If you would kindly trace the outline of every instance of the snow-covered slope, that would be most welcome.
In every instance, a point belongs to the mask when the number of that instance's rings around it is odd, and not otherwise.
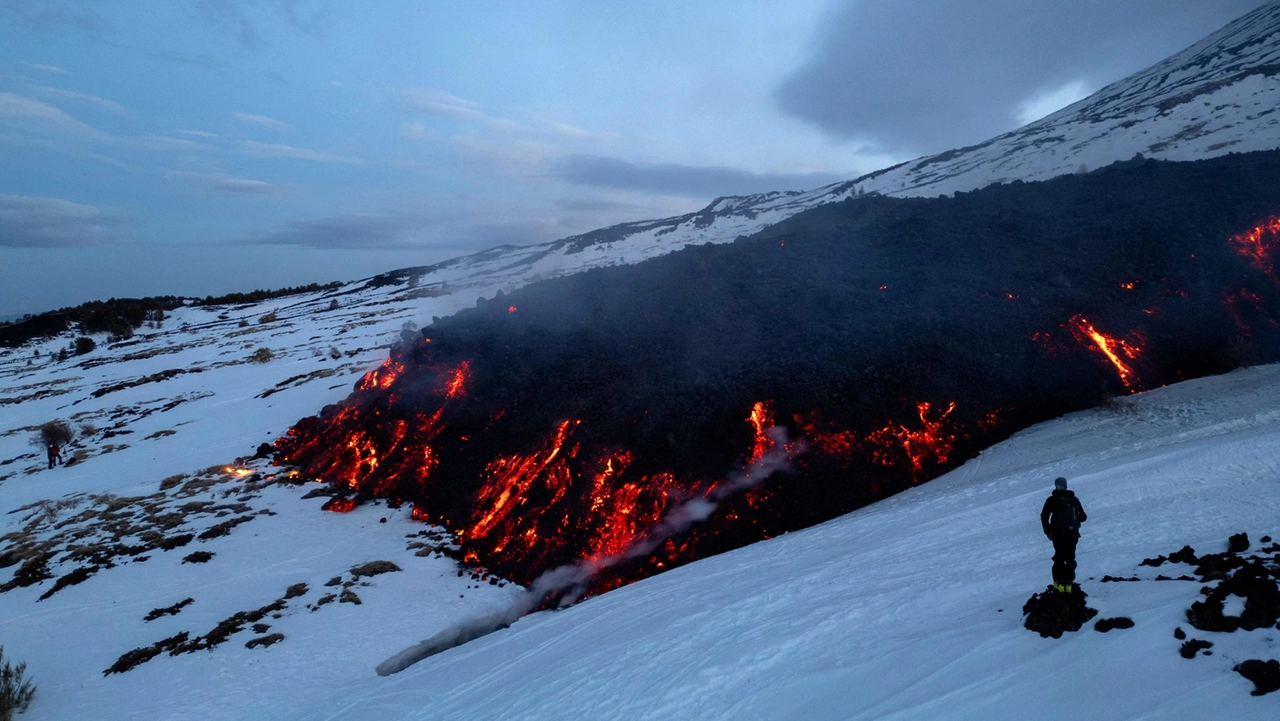
[[[169,487],[123,480],[131,469],[108,454],[59,473],[36,474],[51,496],[109,485],[136,498],[76,496],[2,518],[7,530],[67,543],[106,543],[79,530],[105,525],[81,514],[117,507],[139,524],[180,505],[204,501],[248,506],[225,518],[254,517],[222,536],[129,558],[39,602],[51,582],[0,594],[0,639],[10,657],[26,660],[41,689],[28,719],[709,719],[1275,719],[1280,695],[1252,697],[1250,683],[1230,670],[1239,660],[1280,656],[1280,631],[1206,635],[1187,626],[1183,612],[1199,595],[1200,584],[1153,579],[1186,571],[1140,567],[1139,561],[1190,544],[1203,553],[1223,550],[1228,534],[1277,535],[1280,516],[1280,365],[1175,385],[1133,397],[1117,408],[1087,411],[1028,429],[936,481],[826,524],[682,567],[558,612],[539,614],[384,680],[373,666],[418,639],[512,601],[516,590],[456,576],[452,562],[421,551],[433,542],[402,508],[362,507],[350,515],[318,513],[320,498],[297,501],[303,490],[200,473]],[[1087,628],[1053,641],[1020,628],[1021,602],[1048,582],[1050,548],[1038,528],[1038,510],[1054,476],[1069,476],[1090,515],[1080,547],[1080,578],[1100,616],[1131,616],[1136,627],[1102,634]],[[102,675],[120,655],[181,633],[209,637],[220,622],[278,600],[284,604],[259,619],[271,629],[239,631],[215,649],[159,656],[121,674]],[[1214,643],[1214,655],[1184,660],[1172,633],[1178,625]],[[404,570],[355,579],[349,569],[374,560],[389,560]],[[168,534],[206,529],[226,519],[196,515]],[[144,622],[146,614],[194,598],[175,614]],[[270,648],[244,646],[272,632],[286,637]],[[192,549],[216,554],[204,564],[181,562]],[[320,602],[348,589],[363,603]],[[1134,583],[1100,583],[1107,574],[1145,579]],[[308,584],[291,599],[287,588]]]
[[[526,617],[512,627],[422,662],[390,679],[373,678],[366,667],[286,718],[302,719],[791,719],[1091,719],[1274,719],[1280,716],[1280,694],[1251,697],[1252,684],[1231,670],[1239,660],[1280,656],[1280,630],[1208,634],[1188,627],[1183,611],[1200,598],[1198,582],[1153,580],[1162,572],[1177,576],[1189,567],[1140,568],[1140,561],[1190,544],[1202,553],[1224,551],[1231,533],[1280,536],[1280,367],[1268,366],[1174,386],[1133,397],[1120,408],[1079,413],[1026,430],[938,480],[820,526],[701,561],[559,611]],[[1128,616],[1137,626],[1102,634],[1089,627],[1055,641],[1020,628],[1022,603],[1048,582],[1051,548],[1039,529],[1038,512],[1057,475],[1068,476],[1090,515],[1079,548],[1080,578],[1101,617]],[[1182,659],[1174,632],[1177,627],[1213,642],[1213,655]],[[426,636],[439,628],[422,622],[405,634]],[[1140,582],[1100,583],[1106,575],[1142,577]]]

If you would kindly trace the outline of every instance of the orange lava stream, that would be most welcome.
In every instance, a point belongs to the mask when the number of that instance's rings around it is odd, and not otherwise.
[[[1245,233],[1232,237],[1229,242],[1236,252],[1248,258],[1257,269],[1275,280],[1275,264],[1272,256],[1276,245],[1280,238],[1280,217],[1272,217]]]
[[[1135,388],[1136,379],[1134,371],[1120,356],[1123,355],[1131,360],[1136,359],[1142,350],[1139,346],[1111,337],[1099,331],[1082,315],[1077,314],[1068,320],[1067,327],[1078,340],[1087,346],[1091,345],[1112,364],[1124,385],[1131,390]]]
[[[913,478],[917,483],[922,476],[926,462],[945,463],[956,439],[954,432],[943,429],[956,406],[953,401],[933,419],[928,416],[933,404],[924,401],[917,403],[917,410],[921,425],[921,429],[913,429],[899,424],[891,423],[867,436],[866,440],[872,447],[872,459],[881,465],[892,466],[899,462],[900,454],[904,454],[911,466]]]
[[[546,448],[523,455],[517,454],[496,459],[484,471],[489,480],[476,499],[479,506],[489,506],[489,510],[464,534],[468,538],[484,537],[516,507],[523,504],[525,495],[534,482],[559,459],[570,430],[578,425],[579,421],[566,420],[562,422]]]

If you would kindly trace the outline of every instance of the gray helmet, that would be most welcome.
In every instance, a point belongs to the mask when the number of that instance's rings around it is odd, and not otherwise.
[[[1055,489],[1058,490],[1067,490],[1067,479],[1064,477],[1059,477],[1054,481]]]

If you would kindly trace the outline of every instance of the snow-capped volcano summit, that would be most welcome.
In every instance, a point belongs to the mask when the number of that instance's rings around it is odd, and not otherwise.
[[[1043,119],[980,144],[925,157],[855,181],[863,190],[901,196],[937,195],[970,190],[999,182],[1041,180],[1130,158],[1136,153],[1163,160],[1196,160],[1230,153],[1271,149],[1280,144],[1280,118],[1274,114],[1280,94],[1280,2],[1265,5],[1235,21],[1191,47],[1143,71],[1107,86],[1082,100]]]

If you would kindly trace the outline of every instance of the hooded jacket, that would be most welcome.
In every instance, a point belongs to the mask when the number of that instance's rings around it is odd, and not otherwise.
[[[1059,490],[1055,489],[1045,502],[1041,514],[1042,527],[1046,535],[1052,536],[1055,531],[1064,531],[1078,534],[1079,525],[1088,519],[1079,500],[1071,490]]]

